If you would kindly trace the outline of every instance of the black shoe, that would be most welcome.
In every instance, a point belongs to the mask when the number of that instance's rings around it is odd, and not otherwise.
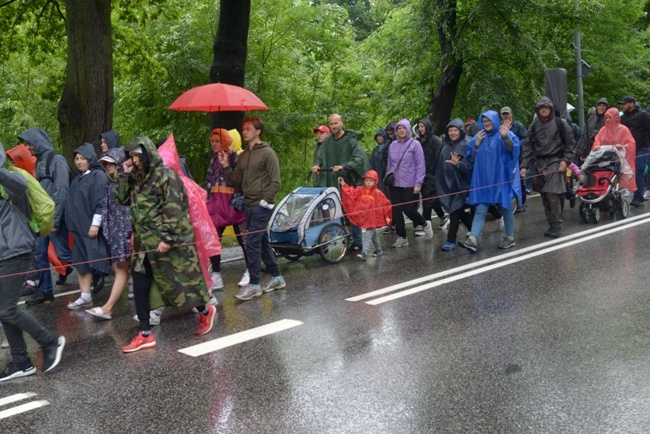
[[[22,366],[14,365],[13,362],[9,362],[6,366],[4,370],[0,374],[0,382],[7,381],[16,378],[32,375],[36,372],[36,368],[28,361]]]
[[[66,283],[68,276],[72,273],[74,269],[72,267],[68,266],[67,268],[66,266],[66,273],[65,275],[59,274],[59,278],[58,279],[55,283],[58,285],[62,285]]]
[[[553,238],[559,238],[561,235],[561,227],[549,227],[549,228],[544,234],[545,236]]]
[[[54,301],[54,297],[52,293],[45,295],[39,292],[32,298],[26,301],[26,305],[31,306],[33,306],[41,304],[48,302],[52,302]]]
[[[638,207],[640,206],[643,200],[641,198],[635,197],[634,197],[630,204],[631,206]]]
[[[100,273],[100,277],[93,281],[93,286],[92,293],[95,294],[99,293],[104,287],[105,280],[104,279],[105,275]]]
[[[57,338],[57,343],[47,348],[43,348],[44,356],[44,360],[42,368],[43,372],[48,372],[55,368],[59,364],[66,341],[64,335]]]
[[[21,293],[21,297],[31,295],[35,293],[36,291],[37,286],[35,285],[30,284],[29,281],[25,281]]]
[[[362,250],[362,246],[356,245],[352,245],[350,249],[353,252],[358,252]]]

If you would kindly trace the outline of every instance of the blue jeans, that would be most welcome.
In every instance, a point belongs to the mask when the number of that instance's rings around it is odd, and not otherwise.
[[[274,252],[270,244],[270,240],[266,230],[273,211],[258,205],[250,206],[246,204],[245,211],[247,232],[246,237],[246,256],[250,278],[250,284],[259,284],[261,279],[261,262],[263,261],[266,266],[267,271],[274,277],[280,276],[280,272]]]
[[[23,334],[24,331],[31,335],[41,347],[57,345],[57,338],[37,322],[35,318],[17,306],[21,293],[22,284],[24,279],[24,275],[12,275],[33,269],[34,258],[32,254],[28,254],[0,262],[0,286],[0,320],[3,326],[5,335],[11,348],[11,355],[13,363],[20,367],[30,360]]]
[[[63,221],[56,233],[51,232],[47,235],[37,239],[37,247],[35,261],[35,267],[39,270],[45,270],[38,272],[38,285],[37,290],[44,295],[49,295],[53,293],[53,286],[48,255],[48,247],[51,240],[60,260],[69,263],[72,261],[72,255],[68,245],[68,229]]]
[[[648,157],[650,154],[650,148],[642,148],[637,150],[635,164],[635,177],[636,181],[637,189],[634,193],[634,197],[637,198],[642,199],[644,194],[644,172],[646,167],[648,163]]]
[[[472,224],[471,235],[478,239],[478,238],[482,231],[485,223],[485,220],[490,204],[477,204],[475,207],[475,212]],[[514,226],[515,220],[514,215],[510,209],[502,208],[501,209],[503,216],[506,236],[514,236]]]

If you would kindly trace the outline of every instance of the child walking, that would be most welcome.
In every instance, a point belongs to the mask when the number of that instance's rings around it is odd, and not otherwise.
[[[341,188],[343,207],[347,212],[347,216],[352,223],[364,229],[362,253],[356,255],[364,261],[368,258],[371,247],[374,247],[373,258],[383,254],[377,233],[377,229],[381,228],[391,223],[392,213],[392,205],[383,192],[377,188],[378,182],[378,175],[376,171],[370,170],[364,176],[364,185],[356,187],[348,186],[341,177],[338,178]]]

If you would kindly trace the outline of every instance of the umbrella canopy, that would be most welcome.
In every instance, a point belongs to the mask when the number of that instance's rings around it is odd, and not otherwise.
[[[253,93],[241,87],[222,83],[213,83],[190,89],[178,97],[168,108],[169,110],[182,111],[192,111],[209,112],[234,111],[268,110],[268,107]]]

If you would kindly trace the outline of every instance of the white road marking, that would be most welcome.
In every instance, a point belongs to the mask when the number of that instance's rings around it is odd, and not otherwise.
[[[504,261],[464,273],[430,283],[425,285],[417,286],[413,288],[369,301],[365,304],[377,305],[410,295],[455,281],[493,270],[515,263],[519,262],[557,250],[565,248],[617,232],[636,226],[650,222],[650,218],[637,221],[584,237],[566,243],[566,237],[564,238],[565,242],[560,245],[553,246],[531,253],[520,256]]]
[[[36,393],[30,392],[26,392],[28,393],[21,393],[9,396],[4,398],[0,398],[0,406],[2,406],[13,403],[18,401],[36,396]]]
[[[15,407],[6,410],[0,411],[0,420],[41,407],[49,405],[49,402],[44,400],[39,401],[34,401]]]
[[[284,319],[276,322],[237,333],[179,350],[182,353],[194,357],[196,357],[241,343],[272,334],[292,328],[303,324],[302,322],[288,319]]]
[[[570,240],[577,238],[582,238],[586,235],[596,233],[600,233],[605,230],[614,227],[621,227],[621,222],[619,221],[600,226],[556,239],[513,251],[508,253],[498,255],[448,270],[443,271],[401,283],[348,298],[345,300],[354,302],[375,297],[423,283],[454,274],[493,263],[498,262],[530,252],[558,244],[563,244]],[[626,224],[641,219],[647,219],[650,213],[628,218],[624,221]]]

